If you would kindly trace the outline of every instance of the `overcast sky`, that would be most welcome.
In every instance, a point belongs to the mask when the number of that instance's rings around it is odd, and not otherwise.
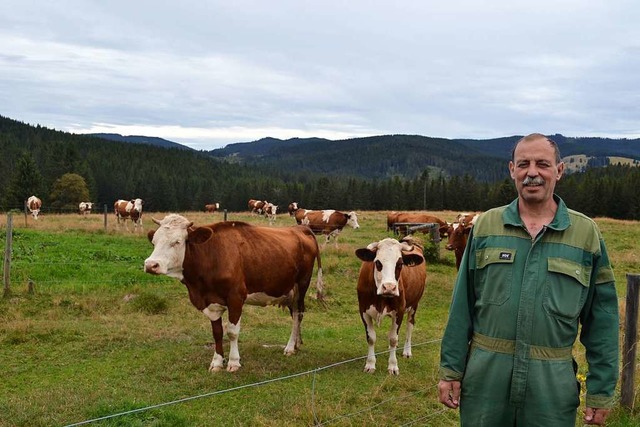
[[[75,133],[104,132],[162,137],[198,149],[210,150],[234,142],[246,142],[263,138],[320,137],[336,139],[387,134],[416,134],[436,137],[481,139],[539,132],[572,136],[640,138],[640,3],[636,0],[493,0],[418,0],[406,1],[350,0],[265,0],[249,1],[173,0],[3,0],[0,5],[0,115],[24,122]]]

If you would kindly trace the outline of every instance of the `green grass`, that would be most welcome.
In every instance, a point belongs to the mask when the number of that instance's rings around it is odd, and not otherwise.
[[[286,358],[282,353],[290,332],[290,318],[284,309],[245,307],[239,342],[242,367],[238,373],[211,373],[207,369],[213,355],[210,323],[190,304],[185,287],[174,279],[146,275],[142,270],[143,261],[153,250],[145,234],[127,233],[111,225],[104,231],[100,214],[84,220],[75,216],[48,216],[38,223],[20,224],[14,232],[11,294],[0,301],[0,426],[43,426],[64,425],[144,409],[90,424],[104,426],[299,426],[319,424],[338,426],[400,425],[457,426],[457,414],[437,403],[436,392],[439,346],[456,272],[452,254],[441,247],[440,262],[427,264],[427,288],[417,315],[412,359],[399,358],[400,376],[394,377],[386,373],[387,354],[378,355],[378,369],[372,376],[362,372],[367,348],[363,326],[358,315],[355,287],[360,263],[353,250],[388,236],[384,212],[365,212],[359,216],[360,230],[344,229],[337,249],[331,242],[322,253],[328,306],[324,307],[309,295],[302,330],[304,343],[299,354]],[[640,231],[638,222],[598,219],[614,262],[621,297],[626,290],[625,273],[638,269],[637,247]],[[640,415],[616,408],[607,426],[640,425]],[[377,351],[386,351],[387,318],[378,330]],[[185,215],[198,224],[210,223],[213,216],[190,212]],[[266,225],[266,221],[255,216],[233,214],[229,217]],[[285,215],[278,218],[276,226],[292,225],[293,220]],[[27,293],[27,281],[33,280],[35,293]],[[0,228],[1,247],[4,252],[5,228]],[[145,218],[145,229],[153,229],[149,214]]]

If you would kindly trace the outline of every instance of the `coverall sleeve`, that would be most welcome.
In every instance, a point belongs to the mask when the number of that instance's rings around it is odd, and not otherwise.
[[[452,301],[450,307],[448,320],[442,340],[441,349],[441,358],[439,376],[441,380],[461,380],[463,376],[473,330],[473,324],[472,315],[475,303],[474,280],[473,272],[475,268],[475,258],[473,238],[473,228],[470,233],[454,286]]]
[[[618,302],[615,285],[615,281],[604,242],[600,238],[600,254],[594,260],[594,267],[591,280],[589,297],[580,316],[582,327],[580,339],[586,350],[586,357],[588,365],[586,406],[596,408],[611,408],[614,404],[614,394],[618,376],[619,351],[618,312]]]

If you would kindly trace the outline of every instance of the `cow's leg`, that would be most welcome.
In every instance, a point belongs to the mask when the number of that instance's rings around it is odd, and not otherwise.
[[[407,312],[407,316],[406,337],[403,352],[403,357],[409,358],[412,357],[412,348],[411,350],[412,344],[411,340],[412,338],[412,332],[414,327],[415,319],[415,309],[411,309]]]
[[[361,317],[365,326],[366,337],[368,346],[368,353],[366,362],[364,372],[370,373],[374,373],[376,369],[376,358],[375,351],[376,335],[374,322],[372,317],[369,313],[365,312],[361,313]]]
[[[235,372],[241,367],[240,360],[238,345],[238,338],[240,330],[240,318],[238,318],[236,323],[232,323],[229,321],[227,329],[227,335],[229,339],[230,343],[230,348],[229,359],[227,367],[227,371],[231,372]]]
[[[214,339],[215,349],[213,358],[209,367],[209,371],[213,372],[217,372],[223,369],[224,363],[223,336],[222,315],[225,311],[224,307],[217,304],[212,304],[211,306],[204,309],[203,312],[211,321],[213,337]]]
[[[293,355],[300,346],[302,342],[301,337],[301,330],[300,330],[303,313],[299,312],[297,308],[294,308],[292,315],[292,329],[290,337],[288,342],[284,350],[284,355],[287,356]]]
[[[392,322],[388,337],[389,339],[389,353],[388,370],[389,374],[397,375],[399,374],[399,370],[397,361],[396,352],[398,341],[398,332],[401,324],[402,318],[402,314],[395,313],[391,315]]]

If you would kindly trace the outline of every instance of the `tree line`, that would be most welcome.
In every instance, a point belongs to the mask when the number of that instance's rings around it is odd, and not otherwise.
[[[281,213],[291,201],[297,201],[301,207],[310,209],[369,210],[426,210],[481,211],[511,202],[516,196],[515,186],[509,178],[488,182],[482,181],[472,174],[473,168],[465,175],[446,176],[437,170],[425,169],[415,178],[394,177],[366,179],[346,176],[288,172],[255,165],[245,166],[221,161],[202,152],[163,148],[146,145],[115,142],[91,137],[56,131],[0,117],[0,199],[0,208],[4,211],[23,208],[25,199],[34,194],[43,199],[43,211],[75,211],[79,201],[92,201],[100,208],[105,204],[110,212],[116,199],[142,198],[148,211],[178,211],[203,210],[205,204],[216,202],[229,211],[246,211],[248,199],[267,200],[279,206]],[[609,166],[564,176],[556,189],[570,207],[591,216],[603,216],[622,219],[640,220],[640,168],[625,166]],[[508,176],[506,162],[504,175]]]

